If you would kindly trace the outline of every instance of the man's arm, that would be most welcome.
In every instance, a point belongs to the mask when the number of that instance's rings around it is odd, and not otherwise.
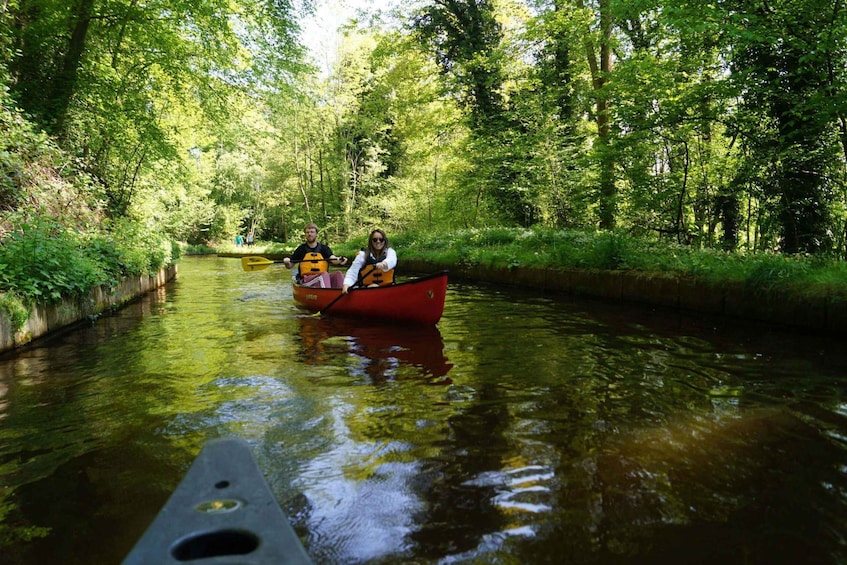
[[[293,262],[300,261],[305,257],[305,244],[302,244],[295,249],[295,250],[289,257],[284,259],[283,262],[286,268],[291,268]]]

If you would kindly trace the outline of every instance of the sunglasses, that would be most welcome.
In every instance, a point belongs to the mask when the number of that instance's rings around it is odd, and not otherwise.
[[[379,243],[384,242],[384,238],[379,237],[375,237],[370,240],[374,243]]]

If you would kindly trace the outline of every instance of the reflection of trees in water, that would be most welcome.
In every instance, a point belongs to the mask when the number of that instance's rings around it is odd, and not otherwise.
[[[500,401],[500,392],[497,386],[479,388],[467,408],[456,413],[447,420],[449,435],[445,440],[438,457],[425,460],[417,482],[419,496],[425,503],[426,511],[416,520],[420,528],[409,537],[418,547],[418,551],[427,551],[425,557],[433,559],[470,552],[480,547],[482,532],[502,532],[508,525],[508,519],[497,507],[497,497],[502,485],[498,480],[485,480],[491,470],[508,468],[507,460],[514,452],[507,435],[512,424],[507,404]]]
[[[638,563],[719,563],[742,562],[738,548],[746,548],[750,563],[819,563],[821,546],[837,547],[844,538],[844,527],[837,519],[826,525],[820,521],[820,515],[843,516],[845,504],[833,507],[829,489],[844,490],[847,485],[843,473],[846,456],[834,457],[828,439],[789,410],[782,408],[747,410],[731,417],[716,415],[687,415],[666,421],[661,425],[614,436],[600,451],[572,464],[568,476],[587,472],[582,497],[574,479],[562,493],[562,504],[578,508],[562,526],[585,545],[574,552],[579,556],[591,549],[624,564],[623,557],[638,556]],[[587,495],[593,501],[588,506],[578,502]]]
[[[444,343],[437,326],[404,326],[381,323],[369,323],[358,320],[307,316],[300,319],[300,354],[303,362],[310,365],[325,364],[340,355],[355,356],[354,362],[347,364],[353,376],[367,378],[368,382],[376,383],[393,380],[410,374],[414,377],[427,379],[430,384],[446,385],[452,383],[447,374],[453,366],[444,354]]]
[[[831,562],[820,558],[841,545],[847,529],[838,517],[847,512],[847,500],[832,497],[831,491],[847,492],[847,451],[832,450],[831,440],[809,423],[805,405],[742,411],[728,416],[705,409],[698,415],[685,414],[622,432],[615,417],[604,409],[602,399],[591,407],[578,402],[585,398],[562,387],[536,399],[532,422],[521,417],[499,388],[481,386],[464,411],[451,416],[439,456],[421,460],[421,471],[413,485],[426,508],[415,518],[419,528],[408,537],[416,544],[416,553],[432,560],[447,557],[477,559],[494,554],[512,536],[509,552],[518,563],[585,562],[588,555],[598,563],[740,563],[739,548],[747,548],[756,563]],[[542,436],[530,433],[529,441],[520,441],[527,427],[546,430]],[[551,437],[551,444],[540,441],[543,436]]]

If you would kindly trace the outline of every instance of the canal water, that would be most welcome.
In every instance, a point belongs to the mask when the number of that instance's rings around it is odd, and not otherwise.
[[[119,311],[0,360],[0,564],[119,564],[169,496],[204,444],[213,437],[236,436],[246,439],[277,499],[315,563],[688,563],[847,563],[847,368],[843,339],[803,336],[669,312],[457,281],[450,282],[444,316],[436,328],[406,328],[311,316],[292,304],[288,272],[280,267],[245,274],[236,259],[186,257],[176,281]]]

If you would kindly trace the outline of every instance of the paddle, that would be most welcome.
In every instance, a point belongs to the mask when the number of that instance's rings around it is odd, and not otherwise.
[[[342,293],[330,302],[327,306],[320,310],[311,315],[313,316],[319,316],[323,314],[336,303],[342,298],[346,296],[346,294],[342,292]],[[358,286],[358,281],[357,283],[348,288],[348,293]]]
[[[347,294],[342,292],[339,296],[334,299],[325,307],[319,311],[312,315],[317,316],[324,314],[337,302]],[[359,286],[360,286],[362,279],[376,269],[374,265],[365,275],[360,276],[356,282],[348,288],[348,293]]]
[[[246,256],[241,258],[242,267],[244,271],[255,271],[264,269],[275,263],[283,263],[283,261],[275,261],[267,259],[263,257],[255,256]]]
[[[253,271],[262,270],[276,263],[284,263],[284,260],[277,261],[258,256],[246,256],[241,258],[242,267],[244,271]],[[294,260],[289,263],[293,264],[304,262],[313,262],[317,260],[304,259],[302,260]],[[329,260],[342,259],[339,257],[333,256]]]

